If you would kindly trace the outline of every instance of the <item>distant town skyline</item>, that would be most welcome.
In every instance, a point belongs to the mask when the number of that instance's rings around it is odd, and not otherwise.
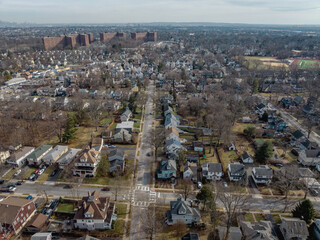
[[[0,20],[5,21],[21,23],[25,22],[32,23],[56,24],[67,23],[116,23],[161,22],[210,22],[264,24],[320,24],[320,0],[314,0],[305,1],[297,0],[156,0],[123,0],[119,1],[103,0],[94,0],[90,1],[84,0],[0,0]]]

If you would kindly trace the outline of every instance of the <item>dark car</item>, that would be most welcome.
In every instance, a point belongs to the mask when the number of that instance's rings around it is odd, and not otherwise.
[[[50,206],[51,209],[55,209],[59,203],[58,199],[57,198],[56,200],[54,200]]]
[[[66,185],[62,188],[67,189],[72,189],[73,187],[73,186],[69,184],[67,185]]]
[[[15,184],[18,185],[22,185],[23,181],[19,181]]]
[[[0,182],[0,184],[3,184],[4,182],[5,181],[1,179]]]
[[[58,170],[53,170],[50,175],[52,177],[56,175],[57,171]]]
[[[10,184],[6,186],[8,187],[7,188],[13,187],[13,188],[17,186],[14,184]]]

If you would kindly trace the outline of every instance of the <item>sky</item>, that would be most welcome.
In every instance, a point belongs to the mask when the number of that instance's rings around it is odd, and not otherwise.
[[[206,22],[229,23],[270,24],[320,24],[320,0],[0,0],[0,20],[20,23],[24,22],[33,23],[126,23],[161,22]]]

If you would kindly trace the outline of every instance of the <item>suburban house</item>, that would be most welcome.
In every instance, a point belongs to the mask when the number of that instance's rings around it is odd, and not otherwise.
[[[253,179],[256,184],[270,184],[272,180],[273,176],[273,169],[265,165],[261,165],[258,167],[253,167],[252,170],[252,177]]]
[[[314,226],[313,231],[314,231],[314,235],[317,240],[320,239],[320,220],[318,219],[317,218],[314,222]]]
[[[49,219],[49,217],[44,214],[40,213],[36,213],[28,223],[26,227],[29,233],[30,232],[40,232],[44,226],[45,226]]]
[[[230,143],[226,146],[226,147],[228,151],[232,151],[233,149],[235,152],[236,148],[233,142],[232,142]]]
[[[240,227],[230,227],[229,232],[229,238],[228,236],[227,240],[242,240],[242,233]],[[227,230],[225,226],[218,226],[218,230],[219,238],[224,240],[226,233]]]
[[[9,197],[0,202],[0,239],[5,239],[12,234],[18,234],[25,225],[32,217],[36,212],[36,208],[33,201],[25,199],[13,197]]]
[[[6,159],[10,157],[10,153],[9,150],[6,150],[2,148],[1,147],[0,145],[0,163],[4,162]]]
[[[309,169],[311,168],[302,167],[300,168],[298,168],[299,179],[301,180],[305,178],[311,178],[315,177],[315,174]]]
[[[197,152],[203,152],[204,149],[203,144],[204,143],[200,142],[194,141],[193,144],[193,150]]]
[[[127,130],[122,128],[121,129],[117,128],[119,129],[115,129],[114,133],[112,137],[112,141],[118,143],[128,143],[132,141],[132,137],[131,133]]]
[[[45,163],[50,165],[54,163],[64,154],[68,151],[68,146],[65,146],[57,145],[45,155],[42,159]]]
[[[81,150],[81,149],[70,148],[65,154],[61,156],[61,157],[57,162],[58,165],[60,169],[64,169],[66,167],[74,160],[77,155]]]
[[[7,163],[15,166],[18,167],[22,166],[25,163],[26,157],[34,151],[34,148],[32,147],[22,147],[11,155],[6,161]]]
[[[192,233],[190,232],[188,233],[182,237],[182,240],[199,240],[199,236],[198,233]]]
[[[298,161],[301,165],[306,166],[316,166],[320,164],[320,150],[318,147],[317,149],[305,150],[301,151],[299,154]]]
[[[124,122],[118,123],[116,127],[116,129],[124,129],[130,132],[131,133],[133,132],[134,124],[134,122],[132,121],[126,121]]]
[[[190,179],[194,181],[197,181],[197,164],[195,163],[191,163],[187,162],[184,164],[183,175],[183,179]]]
[[[187,204],[188,203],[180,198],[178,198],[177,201],[170,201],[170,210],[167,211],[166,218],[166,224],[171,225],[175,224],[180,221],[188,225],[189,225],[193,223],[199,223],[200,221],[201,216],[199,210],[191,207]]]
[[[104,147],[104,142],[103,138],[95,137],[97,138],[92,138],[91,143],[91,148],[95,149],[96,151],[101,152],[103,145]]]
[[[292,133],[291,138],[291,145],[299,147],[301,143],[306,141],[307,139],[304,135],[300,130],[296,130],[296,131]]]
[[[179,133],[177,129],[175,128],[167,128],[165,132],[166,140],[174,139],[179,140]]]
[[[255,107],[256,114],[257,112],[260,116],[261,115],[267,110],[267,107],[262,103],[261,103]]]
[[[285,240],[294,240],[298,239],[301,240],[305,240],[308,238],[309,234],[307,225],[305,221],[297,218],[287,218],[283,217],[280,226],[280,230]]]
[[[52,238],[52,233],[50,232],[39,232],[35,233],[35,234],[31,236],[30,240],[51,240]]]
[[[271,222],[270,221],[266,221],[252,222],[241,221],[240,223],[240,227],[242,231],[243,237],[243,239],[250,240],[266,239],[271,240],[278,240],[278,238],[276,234],[273,230],[273,226]]]
[[[199,155],[196,153],[187,153],[186,156],[186,161],[191,162],[195,162],[196,164],[199,160]]]
[[[202,164],[202,173],[203,177],[204,177],[208,180],[216,180],[218,181],[222,179],[220,178],[224,175],[223,172],[221,163],[217,163],[207,162]]]
[[[43,157],[52,149],[52,146],[50,145],[41,145],[25,158],[27,159],[29,165],[40,165]]]
[[[125,152],[121,150],[118,148],[113,148],[115,149],[111,149],[109,154],[108,156],[108,160],[110,163],[109,172],[120,171],[124,171],[125,161]]]
[[[160,162],[160,166],[157,171],[157,178],[160,179],[168,179],[175,178],[177,173],[177,169],[176,162],[175,160],[163,160]]]
[[[169,158],[176,159],[177,159],[178,155],[178,153],[180,149],[184,150],[186,149],[182,146],[180,141],[175,139],[165,140],[166,150],[166,152]]]
[[[117,215],[114,213],[115,209],[115,204],[112,202],[110,202],[110,197],[101,197],[99,192],[94,191],[91,195],[88,192],[88,196],[82,198],[78,203],[78,209],[75,215],[74,220],[74,226],[76,229],[93,230],[97,229],[98,230],[104,230],[111,229],[112,221],[115,221],[117,219]]]
[[[122,114],[120,117],[121,121],[121,122],[125,122],[129,121],[130,117],[131,119],[132,114],[131,110],[128,109],[130,108],[126,108],[126,109]]]
[[[254,161],[253,157],[247,152],[246,152],[241,155],[241,159],[243,163],[252,164]]]
[[[320,184],[316,178],[303,178],[302,182],[304,182],[305,186],[307,186],[308,189],[313,189],[318,190],[320,188]]]
[[[91,177],[95,175],[96,170],[99,160],[99,152],[92,148],[86,147],[88,148],[84,149],[74,161],[73,168],[73,174],[74,176],[78,176]]]
[[[245,169],[243,164],[239,163],[232,163],[228,165],[228,172],[229,180],[232,181],[239,181],[243,179],[246,173]]]

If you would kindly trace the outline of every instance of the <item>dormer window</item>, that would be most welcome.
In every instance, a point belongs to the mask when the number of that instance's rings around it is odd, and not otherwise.
[[[92,218],[93,217],[92,213],[88,212],[86,213],[85,214],[85,218]]]
[[[87,159],[86,158],[82,158],[81,157],[80,162],[87,162]]]

